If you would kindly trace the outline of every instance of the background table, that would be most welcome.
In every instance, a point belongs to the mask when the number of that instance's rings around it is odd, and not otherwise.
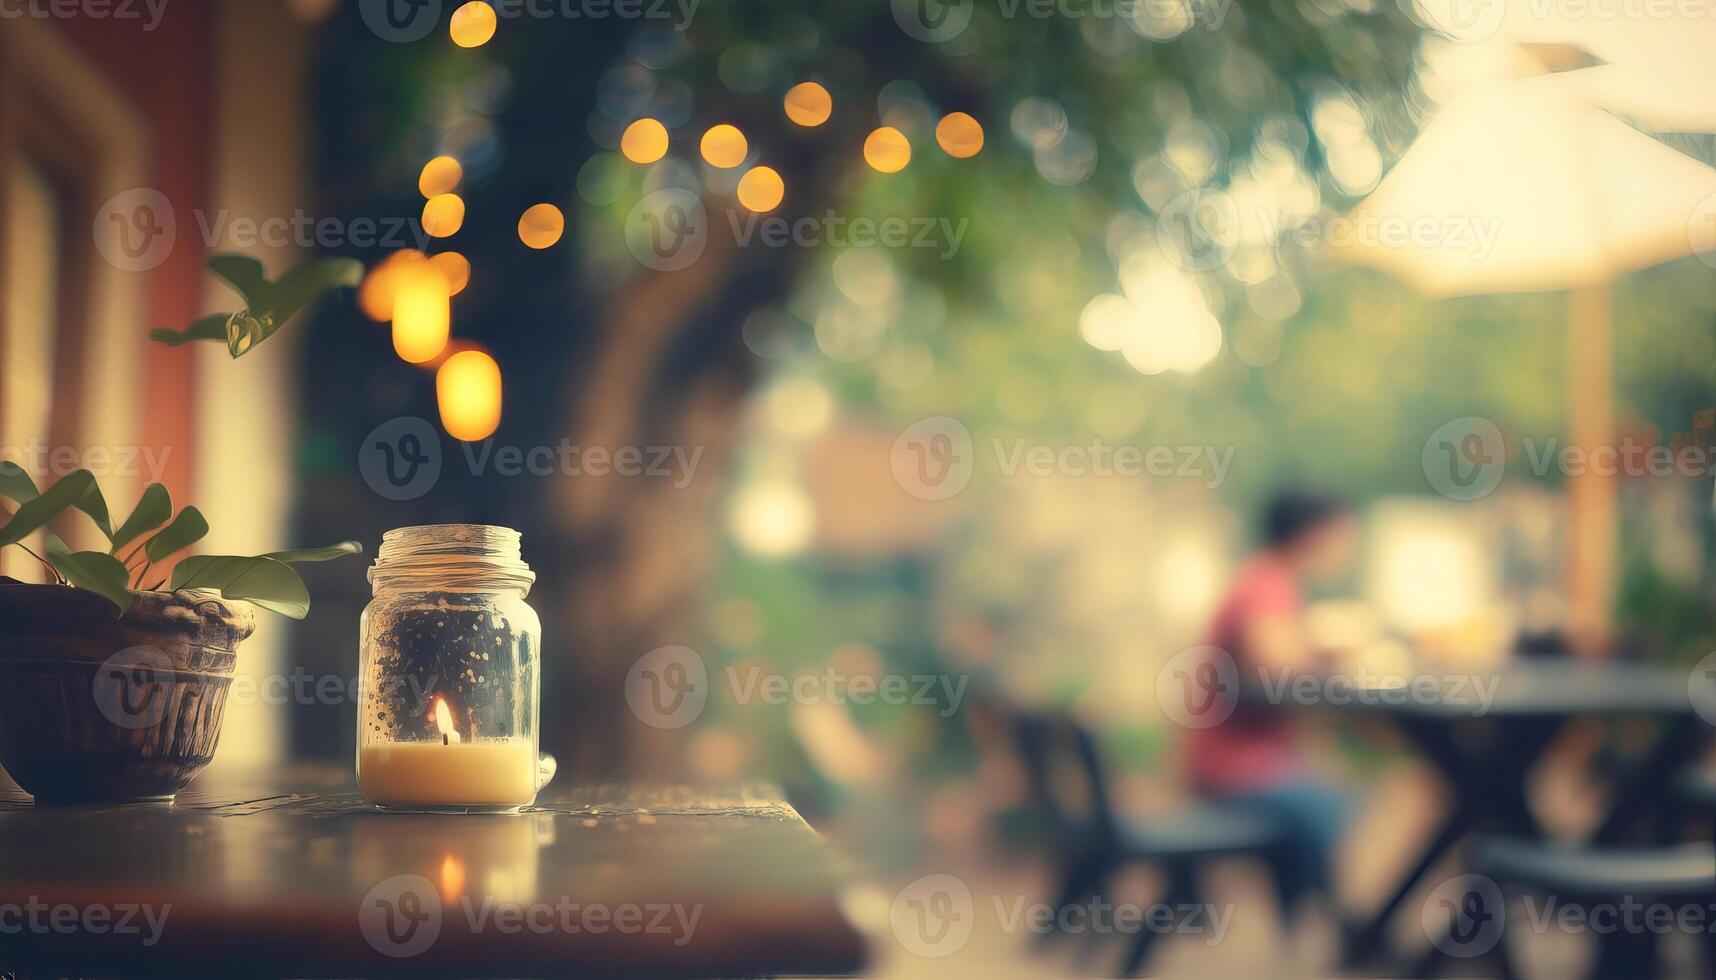
[[[1591,843],[1616,843],[1661,805],[1679,773],[1706,742],[1710,730],[1694,710],[1687,671],[1641,664],[1585,662],[1561,659],[1521,660],[1481,679],[1495,684],[1492,700],[1480,699],[1469,675],[1440,678],[1441,697],[1407,697],[1398,692],[1360,692],[1332,707],[1341,712],[1381,716],[1392,722],[1447,781],[1453,802],[1441,826],[1386,901],[1354,934],[1348,953],[1350,964],[1374,962],[1385,950],[1388,925],[1412,891],[1444,855],[1475,831],[1491,831],[1534,840],[1546,836],[1527,798],[1527,776],[1565,725],[1577,718],[1649,717],[1663,721],[1660,735],[1615,788],[1609,813],[1591,838]]]
[[[864,967],[866,943],[840,908],[847,869],[793,809],[770,789],[744,786],[716,791],[599,787],[549,794],[540,805],[519,815],[400,814],[379,812],[358,798],[347,774],[306,769],[263,781],[198,780],[173,805],[40,808],[0,776],[0,905],[171,906],[157,944],[144,948],[141,937],[49,930],[0,935],[0,973],[334,976],[412,975],[505,976],[725,976],[849,974]],[[518,923],[503,919],[513,906],[526,911]],[[559,908],[575,902],[567,929]]]

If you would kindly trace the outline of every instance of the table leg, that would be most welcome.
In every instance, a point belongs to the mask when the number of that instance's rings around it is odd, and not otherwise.
[[[1386,902],[1354,932],[1345,957],[1350,967],[1373,963],[1386,952],[1388,925],[1404,902],[1438,861],[1466,835],[1488,824],[1498,825],[1509,833],[1536,840],[1544,835],[1530,808],[1524,780],[1564,725],[1565,718],[1521,719],[1497,731],[1493,752],[1479,755],[1467,752],[1453,732],[1458,722],[1447,718],[1400,719],[1400,727],[1446,780],[1454,797],[1454,810]]]
[[[1634,768],[1632,776],[1616,787],[1615,801],[1605,819],[1589,840],[1593,845],[1611,845],[1619,843],[1653,808],[1662,806],[1668,790],[1682,771],[1690,765],[1698,750],[1705,744],[1709,732],[1699,716],[1689,715],[1674,720],[1653,749],[1647,754],[1644,765]]]
[[[1375,963],[1387,952],[1389,924],[1403,903],[1433,866],[1456,844],[1471,831],[1476,822],[1477,810],[1461,802],[1444,822],[1412,867],[1404,876],[1386,901],[1351,934],[1345,957],[1347,967],[1356,968]]]

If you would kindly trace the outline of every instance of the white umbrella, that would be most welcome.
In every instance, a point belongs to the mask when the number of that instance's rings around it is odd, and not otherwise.
[[[1569,364],[1571,445],[1587,448],[1614,444],[1611,283],[1621,275],[1716,245],[1716,224],[1710,228],[1710,244],[1695,216],[1709,211],[1716,194],[1716,171],[1573,97],[1554,75],[1495,85],[1443,107],[1380,185],[1350,216],[1354,236],[1333,251],[1334,257],[1384,270],[1431,296],[1571,289]],[[1597,643],[1606,635],[1615,556],[1615,482],[1587,472],[1569,480],[1569,595],[1574,633],[1584,642]]]

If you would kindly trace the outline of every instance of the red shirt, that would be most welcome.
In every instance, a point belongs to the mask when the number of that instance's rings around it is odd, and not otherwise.
[[[1297,733],[1284,710],[1278,706],[1241,704],[1223,721],[1210,727],[1190,729],[1185,745],[1185,758],[1194,784],[1207,791],[1230,793],[1267,789],[1300,775],[1304,768]],[[1278,557],[1267,552],[1245,562],[1219,605],[1206,642],[1232,657],[1242,686],[1256,689],[1262,677],[1243,640],[1251,623],[1267,617],[1299,618],[1302,610],[1301,592],[1289,566]]]

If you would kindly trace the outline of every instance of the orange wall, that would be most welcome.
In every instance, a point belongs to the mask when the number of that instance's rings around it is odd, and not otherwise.
[[[178,0],[168,5],[157,29],[142,36],[136,23],[112,19],[73,18],[61,23],[66,35],[133,103],[148,125],[153,143],[152,187],[162,192],[174,206],[179,232],[172,252],[163,264],[145,274],[148,322],[136,325],[140,332],[155,326],[183,327],[200,313],[207,281],[203,266],[206,255],[195,212],[207,204],[210,184],[214,80],[213,15],[211,0]],[[142,440],[154,451],[170,450],[163,479],[176,500],[194,499],[196,380],[193,348],[148,344],[142,379]]]

